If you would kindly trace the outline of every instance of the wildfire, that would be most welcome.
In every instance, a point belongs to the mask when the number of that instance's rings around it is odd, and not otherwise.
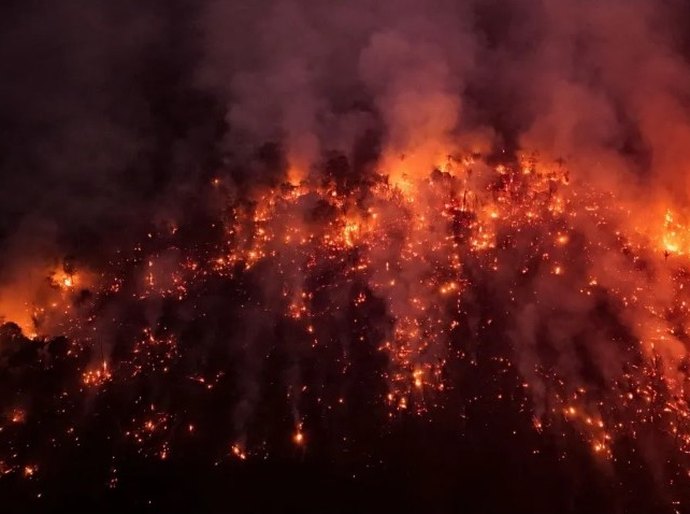
[[[330,402],[324,392],[330,384],[301,384],[300,359],[317,362],[328,354],[342,377],[350,372],[349,354],[365,346],[386,359],[378,380],[385,382],[386,393],[374,400],[388,409],[390,420],[403,415],[430,416],[453,386],[447,365],[477,367],[477,348],[498,337],[506,350],[498,362],[523,382],[524,404],[536,433],[556,432],[563,423],[575,429],[597,457],[613,458],[617,438],[633,437],[651,423],[682,452],[690,452],[690,411],[686,389],[688,355],[684,345],[690,331],[690,262],[665,258],[686,255],[690,234],[677,210],[667,209],[652,234],[627,224],[628,212],[605,192],[571,180],[566,169],[524,159],[516,165],[478,166],[477,159],[457,157],[428,173],[410,173],[411,161],[390,176],[380,173],[346,187],[335,179],[294,172],[287,183],[261,189],[251,201],[231,200],[220,177],[209,186],[226,204],[221,221],[213,222],[224,240],[187,249],[177,237],[184,229],[146,234],[142,242],[98,274],[65,266],[49,275],[55,296],[31,306],[37,314],[55,313],[53,327],[70,336],[69,356],[102,354],[98,364],[81,372],[81,384],[92,390],[111,382],[121,385],[173,374],[183,368],[183,382],[210,395],[230,379],[199,351],[172,312],[180,305],[181,319],[200,324],[212,315],[202,309],[211,301],[198,291],[231,289],[241,307],[235,330],[248,338],[236,352],[248,351],[247,370],[272,352],[260,343],[278,332],[289,360],[285,394],[297,419],[304,419],[300,404],[313,401],[328,411],[346,403],[340,390]],[[145,454],[165,461],[170,455],[177,426],[188,435],[197,432],[184,413],[152,406],[127,418],[125,436]],[[242,461],[256,454],[245,428],[252,413],[249,399],[242,404],[230,455]],[[115,305],[125,296],[142,315],[140,325],[128,325],[101,305]],[[571,361],[586,351],[603,386],[592,388]],[[101,334],[114,330],[118,353],[103,360]],[[590,319],[628,328],[624,336],[600,327],[586,331]],[[286,440],[301,448],[307,443],[302,421]],[[15,408],[8,417],[13,424],[25,424],[25,412]],[[239,384],[230,389],[254,399],[255,388]],[[250,319],[265,322],[271,331],[246,329]],[[94,300],[77,302],[77,291],[87,286]],[[353,334],[336,358],[327,351]],[[36,470],[27,464],[23,473],[30,477]],[[540,351],[553,340],[544,357]]]

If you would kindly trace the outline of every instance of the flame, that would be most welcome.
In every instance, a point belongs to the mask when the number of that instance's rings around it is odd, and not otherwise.
[[[671,209],[667,209],[664,216],[662,235],[662,244],[665,251],[671,254],[681,255],[685,253],[688,246],[688,239],[690,235],[688,228],[678,222]]]
[[[243,305],[255,305],[266,319],[279,319],[294,337],[286,351],[305,356],[335,342],[330,328],[345,316],[353,320],[353,336],[385,357],[386,366],[380,377],[388,389],[378,399],[393,420],[398,415],[428,416],[454,385],[447,380],[448,362],[477,366],[470,334],[490,334],[497,325],[514,358],[501,357],[500,363],[523,382],[524,404],[536,433],[554,431],[564,424],[572,426],[597,458],[613,459],[618,438],[632,438],[652,424],[659,433],[672,434],[678,455],[690,454],[690,397],[686,391],[688,351],[685,343],[690,332],[690,235],[685,208],[671,203],[655,205],[641,220],[631,216],[630,205],[587,183],[574,181],[561,164],[539,162],[523,156],[515,166],[490,164],[441,151],[444,145],[431,145],[401,156],[389,151],[380,162],[383,170],[347,190],[334,178],[314,177],[292,164],[285,183],[257,190],[252,202],[229,200],[221,222],[224,241],[198,249],[185,247],[168,228],[162,236],[148,231],[141,240],[152,241],[151,250],[141,243],[97,274],[85,267],[42,267],[33,288],[24,288],[13,304],[3,292],[0,301],[3,316],[19,321],[24,331],[52,330],[69,335],[71,356],[100,354],[95,364],[79,369],[82,389],[95,396],[129,381],[170,373],[183,354],[173,325],[160,320],[138,331],[127,329],[127,347],[116,358],[102,351],[102,333],[117,332],[121,319],[77,302],[79,292],[88,289],[103,304],[125,295],[144,305],[182,305],[195,312],[195,291],[215,279],[241,282],[251,275],[268,276],[260,292],[239,291]],[[630,334],[631,348],[601,332],[590,350],[606,385],[599,390],[582,387],[586,380],[564,362],[580,333],[573,328],[601,297]],[[186,435],[196,434],[195,425],[178,412],[166,412],[153,405],[127,420],[126,438],[158,460],[171,456],[172,427],[180,426]],[[297,421],[312,390],[295,371],[285,389]],[[191,371],[184,381],[199,390],[212,391],[223,379],[223,372],[207,369]],[[540,358],[537,341],[547,336],[562,337],[563,359],[550,364]],[[258,453],[239,427],[228,454],[242,461]],[[307,443],[302,421],[283,439],[301,448]],[[380,310],[385,321],[367,332],[367,315]],[[174,238],[174,252],[162,254],[157,238]],[[16,409],[7,418],[19,425],[26,423],[24,412]],[[214,194],[223,195],[222,179],[213,180]],[[346,404],[340,392],[327,410]],[[343,375],[350,363],[342,356]],[[480,302],[483,308],[468,314]],[[328,403],[325,393],[317,402]]]
[[[112,379],[112,375],[109,369],[106,361],[103,361],[98,368],[88,370],[83,373],[82,378],[84,385],[94,387],[99,387],[106,383]]]

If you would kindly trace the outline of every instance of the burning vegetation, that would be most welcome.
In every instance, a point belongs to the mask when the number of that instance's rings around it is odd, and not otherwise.
[[[0,502],[6,509],[248,511],[685,512],[690,498],[690,267],[689,153],[690,8],[678,0],[433,0],[418,2],[289,0],[140,2],[97,0],[64,4],[41,1],[0,6],[0,203]]]
[[[164,461],[192,440],[207,437],[208,461],[265,459],[291,445],[309,453],[311,432],[339,440],[338,451],[350,452],[352,434],[322,428],[347,416],[350,402],[382,412],[383,433],[409,415],[432,423],[449,418],[460,427],[474,404],[511,402],[539,437],[572,439],[576,433],[602,469],[630,466],[629,454],[639,450],[669,496],[678,493],[690,476],[690,410],[685,386],[687,381],[690,279],[684,229],[669,209],[640,227],[631,223],[631,213],[614,195],[573,179],[564,165],[526,157],[514,163],[490,164],[476,155],[447,157],[429,173],[406,176],[403,188],[384,173],[372,172],[353,182],[342,158],[328,163],[323,173],[238,195],[223,179],[213,179],[206,189],[218,209],[205,228],[175,220],[173,229],[143,234],[139,242],[104,266],[90,268],[70,263],[46,276],[49,302],[26,305],[33,324],[20,327],[10,321],[2,327],[3,390],[2,474],[39,480],[43,460],[51,461],[63,446],[78,444],[92,417],[110,414],[114,428],[102,435],[116,461],[120,450]],[[39,450],[28,436],[42,425],[50,428]],[[466,380],[479,372],[486,386],[465,388]],[[208,411],[222,398],[224,412],[217,421]],[[666,450],[648,453],[648,439]],[[106,482],[117,489],[117,467]],[[265,413],[263,405],[278,403],[275,413]],[[40,398],[30,384],[42,384]]]

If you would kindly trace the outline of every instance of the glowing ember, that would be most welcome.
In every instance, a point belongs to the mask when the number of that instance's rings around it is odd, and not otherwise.
[[[639,230],[626,223],[627,213],[603,192],[569,179],[562,166],[538,166],[527,158],[520,165],[473,168],[477,160],[457,159],[440,171],[405,178],[404,187],[380,173],[346,190],[333,181],[301,178],[298,185],[282,184],[258,191],[254,203],[228,198],[218,178],[211,185],[227,215],[217,222],[222,236],[212,245],[186,247],[167,229],[164,235],[144,234],[151,247],[139,243],[97,274],[84,268],[79,273],[54,272],[50,281],[61,297],[31,306],[42,325],[69,336],[68,358],[87,363],[100,354],[99,365],[84,365],[80,383],[87,389],[105,393],[155,378],[211,396],[217,390],[242,397],[235,408],[236,419],[230,455],[241,461],[268,451],[264,441],[253,441],[248,431],[259,392],[242,373],[260,373],[257,362],[275,350],[257,342],[274,336],[243,331],[244,319],[266,320],[292,360],[278,383],[296,420],[315,405],[329,414],[350,404],[340,390],[353,368],[349,355],[366,347],[384,360],[375,378],[386,386],[372,402],[385,406],[389,420],[408,414],[431,420],[457,386],[449,370],[477,368],[482,344],[503,345],[489,360],[522,384],[519,395],[503,389],[492,393],[497,402],[514,397],[538,434],[577,432],[596,459],[615,460],[617,441],[635,437],[651,426],[667,435],[680,456],[690,453],[690,410],[685,389],[687,356],[683,342],[690,331],[690,261],[684,261],[687,231],[670,209],[659,221]],[[185,332],[178,319],[195,319],[197,324],[211,315],[206,289],[232,286],[238,305],[229,310],[243,339],[233,358],[248,360],[229,374],[195,352],[196,339]],[[144,405],[146,394],[133,395],[132,415],[123,421],[125,438],[145,457],[172,460],[178,432],[199,438],[189,409],[163,409],[157,404]],[[570,360],[551,357],[558,352],[595,361],[596,379],[581,376]],[[311,359],[331,374],[323,383],[303,381],[302,365]],[[137,322],[123,322],[114,312],[129,301],[147,314]],[[600,319],[601,327],[626,325],[628,332],[614,337],[602,327],[590,330],[589,319]],[[289,437],[296,447],[307,444],[301,421]],[[10,472],[22,469],[27,477],[36,471],[7,458]],[[24,411],[14,409],[7,418],[14,424],[26,423]],[[72,291],[84,286],[81,277],[89,277],[89,296]],[[334,345],[348,337],[354,337],[337,352]],[[165,239],[168,249],[157,248],[156,238]],[[594,338],[597,345],[583,347],[586,338]],[[104,333],[114,341],[103,348]],[[222,327],[221,317],[209,323]]]
[[[239,445],[235,444],[236,445],[232,445],[231,450],[233,455],[239,459],[244,461],[247,457],[246,453],[243,451]]]
[[[99,368],[89,370],[84,372],[82,378],[84,384],[88,386],[98,387],[102,385],[111,380],[112,376],[108,368],[107,362],[103,361]]]
[[[303,445],[305,442],[305,438],[304,434],[302,430],[302,424],[300,423],[295,432],[293,436],[293,440],[296,445]]]
[[[17,424],[24,423],[26,420],[26,413],[24,410],[20,409],[13,409],[10,414],[9,416],[9,420],[13,423],[19,423]]]

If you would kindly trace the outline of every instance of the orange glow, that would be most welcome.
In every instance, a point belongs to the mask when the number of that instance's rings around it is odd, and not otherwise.
[[[596,297],[606,294],[612,310],[627,325],[631,346],[641,353],[633,372],[622,366],[603,366],[616,388],[590,395],[558,363],[549,368],[520,340],[513,345],[521,359],[497,361],[508,371],[519,374],[534,429],[540,434],[564,422],[575,428],[596,455],[609,458],[619,433],[627,436],[653,419],[672,435],[680,451],[690,451],[690,404],[686,391],[687,335],[690,331],[689,232],[685,208],[656,202],[642,221],[631,217],[628,203],[612,201],[611,195],[570,179],[563,167],[520,160],[519,166],[482,164],[469,157],[442,155],[443,144],[403,155],[387,152],[380,164],[392,166],[349,191],[335,180],[308,175],[306,167],[291,167],[286,183],[258,188],[250,202],[234,202],[220,225],[224,239],[221,245],[186,252],[170,243],[167,227],[161,245],[153,228],[140,238],[157,249],[147,252],[142,242],[122,259],[135,273],[95,272],[69,265],[42,265],[11,285],[16,296],[0,291],[0,312],[30,334],[64,333],[70,337],[70,356],[96,355],[97,360],[76,375],[81,390],[96,395],[109,384],[173,370],[181,351],[172,328],[162,321],[141,329],[123,361],[108,362],[101,343],[104,331],[120,321],[115,314],[103,317],[80,296],[110,301],[125,293],[139,303],[183,302],[198,285],[217,277],[236,279],[245,273],[271,277],[242,308],[255,308],[285,322],[299,356],[333,344],[332,326],[346,313],[357,323],[356,343],[369,344],[386,359],[379,376],[387,393],[379,399],[391,415],[427,416],[442,403],[448,384],[448,360],[455,359],[470,367],[478,364],[463,340],[471,333],[493,338],[495,328],[516,325],[509,337],[533,336],[538,320],[558,312],[553,330],[570,330],[570,319],[591,311]],[[166,460],[171,454],[165,437],[175,415],[151,408],[128,420],[127,437],[139,446],[150,445],[149,455]],[[210,392],[224,379],[210,371],[185,377],[194,388]],[[242,461],[260,452],[245,447],[245,433],[237,433],[228,455]],[[366,315],[380,309],[386,320],[376,338],[369,340]],[[291,384],[288,396],[296,412],[314,390]],[[335,397],[319,396],[317,401],[329,409],[348,405],[340,390]],[[301,421],[285,439],[300,447],[307,443]],[[480,314],[473,312],[474,301],[511,306]],[[615,354],[620,347],[598,334],[597,349]],[[17,408],[4,416],[14,424],[26,423],[26,413]],[[177,419],[186,435],[198,433],[188,419]],[[474,280],[490,285],[478,295]],[[174,246],[174,257],[162,255],[168,246]],[[613,423],[624,418],[631,429]],[[342,362],[344,375],[350,363]]]
[[[112,379],[112,375],[108,368],[108,365],[106,361],[103,361],[100,366],[94,369],[88,370],[83,373],[82,378],[84,385],[93,387],[97,387],[101,386]]]
[[[246,460],[247,457],[246,454],[237,443],[236,445],[232,445],[231,450],[233,455],[239,459],[242,460]]]
[[[305,437],[302,428],[302,423],[299,423],[293,435],[293,441],[296,445],[300,446],[304,444],[305,442]]]

